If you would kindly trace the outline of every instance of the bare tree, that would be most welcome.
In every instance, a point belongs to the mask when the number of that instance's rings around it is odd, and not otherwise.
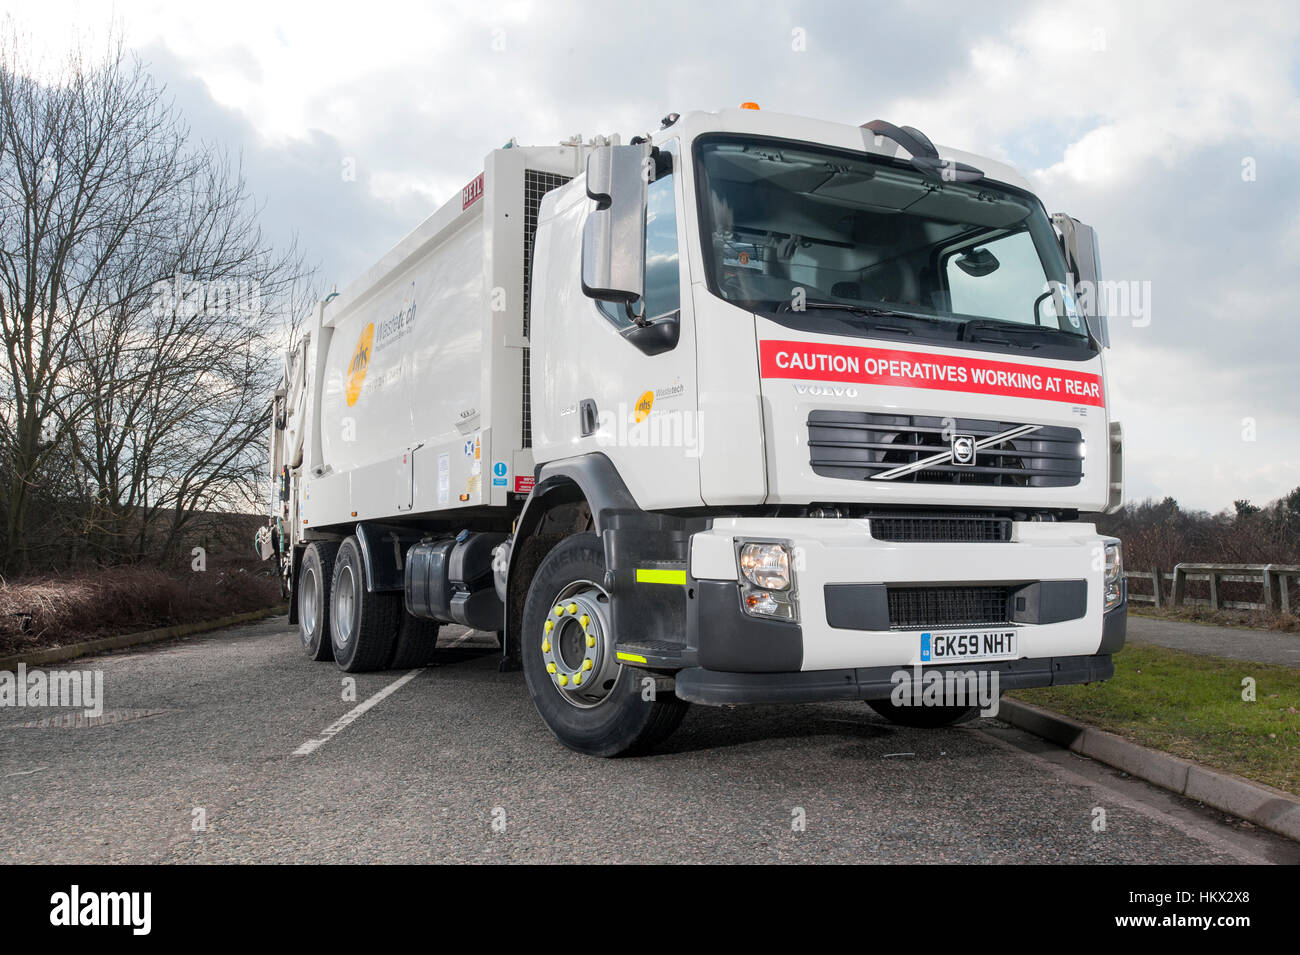
[[[267,417],[266,399],[279,357],[273,345],[304,272],[295,250],[276,253],[257,225],[258,213],[238,169],[221,151],[190,142],[188,129],[145,70],[115,39],[106,58],[93,66],[74,54],[55,78],[36,78],[21,58],[22,41],[11,25],[0,49],[0,338],[10,390],[0,394],[0,476],[4,527],[0,566],[19,573],[31,564],[31,507],[50,496],[51,467],[59,463],[64,525],[79,524],[79,543],[99,562],[170,556],[197,510],[231,508],[244,495],[258,463]],[[42,521],[41,540],[56,529]]]

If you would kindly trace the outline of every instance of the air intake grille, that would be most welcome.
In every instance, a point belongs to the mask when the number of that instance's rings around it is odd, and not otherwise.
[[[554,173],[525,170],[524,225],[524,280],[523,303],[523,334],[526,338],[530,333],[530,315],[531,273],[533,261],[533,250],[541,199],[546,193],[567,183],[572,177]],[[523,352],[522,407],[522,440],[524,448],[531,446],[530,350],[526,347]]]
[[[1032,426],[978,419],[946,419],[932,416],[883,414],[849,411],[812,410],[807,421],[810,464],[815,474],[832,478],[936,484],[961,484],[1018,487],[1063,487],[1079,485],[1083,472],[1080,431],[1072,428],[1039,425],[1026,434],[977,448],[975,464],[961,465],[941,459],[923,468],[886,476],[898,469],[950,450],[953,436],[966,434],[978,442],[1012,430]]]
[[[869,531],[874,539],[895,542],[957,542],[966,543],[1007,542],[1011,540],[1012,520],[1002,517],[970,515],[894,515],[869,517]]]
[[[942,629],[1007,623],[1011,617],[1009,589],[1005,587],[971,586],[965,587],[887,587],[888,608],[891,629]]]

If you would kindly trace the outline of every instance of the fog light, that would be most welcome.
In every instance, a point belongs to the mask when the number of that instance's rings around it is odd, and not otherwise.
[[[1105,543],[1104,590],[1104,610],[1109,611],[1120,605],[1124,599],[1124,581],[1122,557],[1122,548],[1119,541],[1113,541]]]
[[[772,592],[747,590],[743,596],[744,605],[747,612],[752,615],[770,617],[778,619],[791,620],[795,619],[794,607],[783,595],[773,594]]]
[[[739,553],[739,567],[745,578],[757,587],[766,590],[788,590],[791,582],[789,553],[782,543],[746,543],[741,546]]]

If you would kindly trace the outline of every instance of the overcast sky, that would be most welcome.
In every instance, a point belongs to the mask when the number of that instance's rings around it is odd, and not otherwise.
[[[167,86],[198,138],[242,154],[248,184],[265,204],[265,225],[274,236],[297,234],[324,287],[344,286],[476,174],[487,151],[516,136],[521,144],[550,144],[575,134],[651,131],[666,112],[729,107],[751,99],[767,109],[856,124],[878,117],[918,127],[938,143],[1008,160],[1028,176],[1050,211],[1067,211],[1099,229],[1105,278],[1151,284],[1149,318],[1113,320],[1109,370],[1113,413],[1125,424],[1127,497],[1172,495],[1185,505],[1219,511],[1239,497],[1265,503],[1300,483],[1300,187],[1300,4],[1290,3],[750,3],[671,2],[607,4],[558,2],[161,4],[0,0],[45,55],[57,57],[78,38],[93,48],[115,16],[129,43]]]

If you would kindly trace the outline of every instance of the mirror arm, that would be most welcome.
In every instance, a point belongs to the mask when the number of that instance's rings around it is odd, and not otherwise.
[[[632,302],[624,302],[624,309],[627,316],[636,326],[644,328],[650,324],[646,317],[644,300],[641,300],[641,306],[639,311],[633,311]]]

